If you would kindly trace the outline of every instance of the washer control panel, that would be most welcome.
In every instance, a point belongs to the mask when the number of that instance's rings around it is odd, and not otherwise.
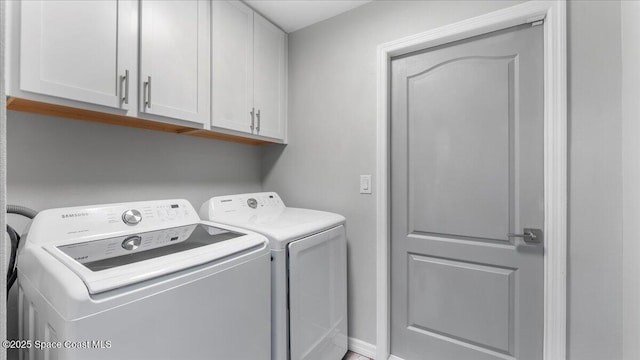
[[[39,222],[43,222],[47,231],[47,236],[37,236],[40,242],[50,242],[58,240],[68,241],[100,234],[116,234],[120,232],[135,231],[135,232],[148,231],[197,223],[200,219],[196,211],[188,201],[181,199],[173,200],[149,201],[67,208],[45,210],[39,214]],[[135,248],[135,241],[122,245],[122,249]]]
[[[169,223],[180,220],[193,214],[189,206],[180,202],[168,202],[170,203],[150,204],[142,204],[138,206],[126,209],[118,217],[118,209],[109,209],[106,213],[108,222],[113,223],[120,222],[132,226],[147,223]]]

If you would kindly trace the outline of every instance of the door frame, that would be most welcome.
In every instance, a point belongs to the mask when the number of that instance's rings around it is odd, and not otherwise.
[[[377,254],[377,333],[376,360],[400,359],[390,354],[390,176],[390,72],[391,58],[397,56],[522,24],[544,19],[544,222],[544,229],[546,241],[544,260],[544,311],[543,360],[566,360],[566,326],[567,222],[567,91],[566,0],[544,0],[527,2],[379,45],[377,49],[377,159],[376,170],[377,180],[376,220]]]

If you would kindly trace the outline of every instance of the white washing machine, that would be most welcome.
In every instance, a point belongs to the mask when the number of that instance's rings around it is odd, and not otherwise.
[[[347,293],[345,217],[327,212],[287,207],[275,192],[265,192],[214,197],[202,205],[200,212],[201,218],[255,231],[269,238],[272,257],[271,271],[272,280],[272,360],[341,360],[347,350]]]
[[[56,209],[40,212],[33,221],[18,257],[19,313],[19,330],[23,339],[20,359],[132,359],[238,359],[270,359],[270,254],[267,239],[261,235],[232,227],[201,221],[192,205],[185,200],[165,200]]]

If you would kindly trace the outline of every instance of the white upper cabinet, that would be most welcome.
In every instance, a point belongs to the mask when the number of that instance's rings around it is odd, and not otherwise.
[[[212,1],[212,107],[211,126],[233,130],[284,141],[286,137],[286,34],[281,30],[239,1]]]
[[[20,32],[20,67],[19,90],[39,94],[121,109],[128,109],[132,104],[127,97],[129,87],[133,85],[131,79],[136,69],[137,3],[129,1],[60,1],[21,1]]]
[[[210,2],[201,0],[197,1],[141,1],[140,87],[140,110],[144,113],[205,124],[209,125],[210,117]]]
[[[252,10],[241,2],[213,1],[212,6],[212,104],[212,125],[222,128],[251,133],[251,113],[253,105],[253,22],[254,14]]]
[[[275,138],[283,139],[285,134],[285,127],[286,111],[285,106],[286,86],[285,82],[286,76],[286,34],[278,28],[256,13],[254,19],[254,104],[256,111],[256,128],[259,135]]]
[[[135,124],[129,117],[173,124],[188,129],[171,131],[186,132],[208,130],[265,142],[286,142],[287,114],[286,108],[287,34],[240,1],[201,0],[23,0],[7,2],[7,96],[26,101],[12,101],[14,108],[35,112],[37,107],[57,104],[60,115],[73,114],[75,109],[91,111],[96,120],[101,120],[100,112],[123,116],[122,124]]]

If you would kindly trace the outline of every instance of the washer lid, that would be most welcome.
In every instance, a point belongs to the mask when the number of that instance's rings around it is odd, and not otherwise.
[[[315,210],[285,207],[276,209],[267,209],[250,213],[233,214],[225,215],[223,214],[210,220],[243,228],[263,234],[268,238],[272,249],[284,249],[287,245],[291,241],[317,233],[344,223],[345,219],[343,216],[333,213]]]
[[[83,242],[73,242],[65,244],[50,244],[43,246],[45,250],[62,262],[82,279],[90,293],[94,294],[114,289],[213,261],[218,261],[262,248],[266,246],[264,238],[256,234],[246,234],[201,223],[188,225]]]

